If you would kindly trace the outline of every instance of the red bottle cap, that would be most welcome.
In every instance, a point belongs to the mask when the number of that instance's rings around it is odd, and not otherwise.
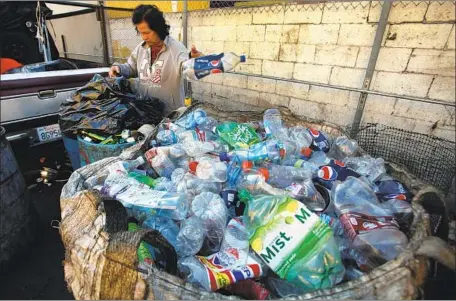
[[[301,155],[307,158],[309,158],[311,156],[312,152],[312,150],[308,147],[304,147],[306,148],[302,148],[301,151]]]
[[[260,172],[264,177],[266,181],[269,179],[269,173],[268,169],[264,168],[258,168],[258,172]]]
[[[243,161],[242,164],[242,169],[244,170],[248,170],[253,168],[253,162],[251,161]]]
[[[190,173],[195,174],[196,172],[196,170],[198,163],[197,161],[192,161],[190,162],[189,163],[189,169]]]

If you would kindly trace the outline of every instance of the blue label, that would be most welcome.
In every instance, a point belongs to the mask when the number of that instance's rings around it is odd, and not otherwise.
[[[220,73],[224,72],[223,65],[221,59],[224,55],[224,53],[220,53],[222,54],[214,55],[209,55],[200,57],[195,59],[194,68],[195,76],[199,79],[206,76],[210,74]]]

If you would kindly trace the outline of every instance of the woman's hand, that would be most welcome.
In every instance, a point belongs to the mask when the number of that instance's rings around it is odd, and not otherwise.
[[[191,48],[190,57],[192,58],[196,58],[204,55],[202,54],[204,53],[202,53],[196,49],[195,45],[192,45]]]
[[[118,66],[111,66],[110,70],[109,71],[109,77],[116,77],[121,74],[120,67]]]

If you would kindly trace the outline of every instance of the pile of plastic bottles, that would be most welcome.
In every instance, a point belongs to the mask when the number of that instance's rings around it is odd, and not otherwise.
[[[297,126],[285,127],[278,109],[265,110],[263,121],[246,123],[220,122],[206,114],[204,110],[196,109],[174,122],[167,120],[160,126],[157,136],[144,156],[128,162],[123,161],[109,167],[109,174],[102,185],[96,186],[104,195],[117,199],[126,207],[131,217],[129,228],[132,232],[139,227],[158,230],[173,246],[178,256],[178,268],[181,276],[187,281],[207,290],[235,294],[245,298],[263,299],[298,294],[331,287],[339,283],[357,278],[397,256],[406,246],[408,239],[404,233],[412,220],[411,194],[402,184],[387,174],[383,160],[360,154],[357,142],[345,136],[333,137],[319,130]],[[143,242],[138,249],[140,265],[146,267],[159,261],[161,257],[158,250]]]

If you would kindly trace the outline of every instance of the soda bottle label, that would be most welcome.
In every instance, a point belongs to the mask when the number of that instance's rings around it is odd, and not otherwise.
[[[210,74],[222,73],[224,70],[223,65],[221,60],[224,55],[224,53],[220,53],[222,54],[214,55],[210,55],[204,56],[197,58],[194,59],[194,68],[195,76],[199,79],[206,76]]]
[[[359,213],[353,212],[355,213],[348,213],[340,215],[340,220],[348,237],[353,241],[357,235],[358,235],[377,229],[400,229],[398,224],[393,217],[387,216],[382,217],[365,215],[366,214]]]
[[[286,279],[288,274],[295,268],[294,266],[298,261],[305,262],[307,257],[313,255],[314,248],[318,243],[322,239],[331,231],[329,227],[320,220],[318,216],[310,211],[300,202],[289,197],[285,202],[281,204],[273,220],[264,225],[257,228],[254,234],[249,241],[252,248],[264,261],[273,271],[283,279]]]
[[[239,259],[239,254],[236,249],[232,248],[221,252],[216,253],[207,257],[197,256],[197,259],[205,266],[210,285],[212,291],[216,291],[220,289],[228,286],[233,283],[244,280],[254,278],[259,278],[262,274],[262,270],[260,264],[250,257],[248,257],[246,265],[232,269],[229,268],[233,265],[229,262]]]
[[[230,122],[217,126],[216,133],[231,146],[236,148],[247,149],[251,146],[260,142],[261,142],[260,138],[253,128],[248,125],[244,124],[239,124],[232,122]]]

